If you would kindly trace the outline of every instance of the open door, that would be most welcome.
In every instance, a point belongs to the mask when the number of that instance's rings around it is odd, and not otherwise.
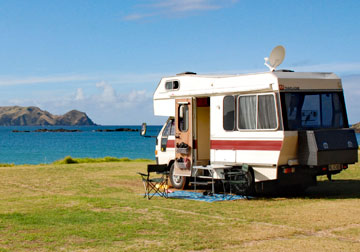
[[[194,156],[196,152],[196,158],[193,159],[196,161],[196,166],[205,166],[210,164],[210,97],[203,97],[199,98],[196,98],[196,113],[196,126],[195,143],[194,150],[195,148]]]
[[[179,176],[190,176],[193,159],[193,139],[192,106],[192,98],[186,98],[184,99],[176,99],[175,102],[175,140],[176,160],[175,164],[174,175]]]

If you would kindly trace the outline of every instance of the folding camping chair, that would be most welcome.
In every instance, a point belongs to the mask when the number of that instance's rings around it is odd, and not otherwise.
[[[244,194],[246,198],[246,192],[248,181],[246,174],[248,171],[248,165],[244,164],[243,164],[241,168],[237,168],[229,170],[224,172],[224,177],[226,178],[222,180],[223,185],[224,197],[229,200],[235,195],[232,193],[239,194],[237,193]],[[228,187],[229,191],[229,193],[226,192],[226,187]]]
[[[145,192],[144,197],[146,197],[150,200],[153,196],[158,195],[167,198],[168,196],[168,177],[169,173],[167,165],[160,165],[148,164],[147,169],[147,174],[142,173],[138,172],[138,174],[142,177],[142,181],[144,186]],[[152,174],[157,174],[161,176],[159,177],[160,176],[153,178],[151,177]]]

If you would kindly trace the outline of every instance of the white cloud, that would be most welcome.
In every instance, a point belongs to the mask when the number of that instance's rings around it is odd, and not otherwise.
[[[138,100],[142,98],[149,98],[149,94],[144,90],[135,90],[131,92],[128,96],[128,101],[133,102]]]
[[[182,12],[186,11],[205,10],[212,10],[222,8],[222,7],[217,0],[218,4],[215,4],[216,1],[202,0],[167,0],[165,1],[163,0],[148,6],[150,6],[156,8],[160,8],[165,9],[172,12]]]
[[[116,93],[112,86],[108,84],[104,81],[103,81],[96,83],[96,87],[102,89],[102,94],[96,99],[99,101],[103,103],[112,103],[116,102],[117,96],[116,98]]]
[[[205,11],[216,10],[221,9],[227,7],[232,4],[238,2],[238,0],[154,0],[153,3],[135,6],[138,12],[127,15],[123,19],[129,21],[138,20],[159,15],[166,15],[181,14],[198,11]]]
[[[94,121],[103,124],[140,124],[145,121],[152,123],[154,123],[158,121],[153,115],[152,93],[145,90],[131,90],[130,92],[122,93],[116,92],[112,86],[104,82],[95,84],[97,87],[102,89],[100,93],[94,94],[85,98],[80,105],[75,103],[85,111],[89,111],[89,114]]]
[[[47,76],[11,76],[0,76],[0,85],[2,89],[3,96],[0,97],[0,103],[4,106],[11,106],[15,105],[26,106],[36,106],[55,114],[63,114],[70,110],[75,109],[85,112],[97,123],[104,124],[132,124],[147,121],[151,123],[157,123],[158,119],[153,116],[152,94],[156,85],[164,74],[154,73],[129,73],[125,74],[111,73],[90,73],[88,74],[67,74]],[[22,90],[28,91],[12,92],[15,86],[20,86]],[[5,91],[10,95],[3,95]],[[149,87],[150,91],[144,90]],[[44,86],[35,86],[39,84]],[[134,88],[130,89],[133,84]]]
[[[30,85],[41,84],[46,85],[58,83],[68,84],[72,84],[82,82],[82,83],[87,82],[87,83],[96,81],[100,82],[104,80],[108,82],[119,84],[129,84],[150,82],[159,81],[164,74],[165,73],[128,73],[124,74],[105,73],[96,73],[98,74],[91,73],[77,74],[65,73],[60,75],[38,76],[0,76],[0,86],[9,86]]]
[[[82,88],[75,89],[67,91],[72,95],[64,94],[60,96],[55,92],[47,94],[46,98],[42,97],[19,99],[12,99],[7,101],[3,101],[2,104],[7,105],[36,106],[51,113],[59,115],[75,109],[85,112],[95,123],[107,125],[132,124],[140,124],[145,121],[149,122],[151,124],[162,124],[164,118],[155,118],[153,114],[152,93],[145,90],[132,90],[128,92],[120,93],[116,92],[112,85],[111,85],[103,81],[92,85],[97,87],[98,92],[90,95],[86,95],[86,89]]]
[[[82,88],[78,88],[76,92],[75,99],[77,101],[85,100],[84,99],[83,89]]]
[[[345,62],[347,63],[333,63],[323,64],[311,65],[295,66],[294,65],[293,70],[298,71],[302,71],[321,72],[331,72],[344,74],[355,73],[360,73],[360,62],[349,62],[351,63]]]
[[[69,82],[88,81],[93,80],[96,76],[84,75],[79,75],[67,74],[65,75],[41,76],[37,76],[19,77],[18,76],[12,77],[8,77],[0,76],[0,86],[26,85],[33,84],[41,84],[58,83]]]
[[[332,72],[341,76],[343,75],[358,74],[360,73],[360,62],[345,62],[343,63],[339,63],[317,64],[308,65],[304,64],[297,64],[297,63],[286,65],[288,64],[283,64],[276,69],[286,69],[293,70],[296,72]],[[221,70],[205,73],[202,74],[213,74],[217,75],[228,74],[232,75],[233,74],[245,74],[250,73],[267,72],[270,70],[264,65],[263,67],[248,69],[228,69],[224,70],[220,69]]]

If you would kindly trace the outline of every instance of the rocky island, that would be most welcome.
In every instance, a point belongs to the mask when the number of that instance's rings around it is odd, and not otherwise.
[[[54,115],[37,107],[6,106],[7,107],[0,107],[0,126],[50,126],[54,125],[69,126],[80,126],[95,125],[93,121],[86,115],[86,113],[75,110],[72,110],[63,115]]]
[[[352,125],[352,126],[350,127],[354,129],[356,133],[360,133],[360,122],[357,123]]]

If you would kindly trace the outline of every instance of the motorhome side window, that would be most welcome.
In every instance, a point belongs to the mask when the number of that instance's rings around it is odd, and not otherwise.
[[[281,99],[283,110],[284,125],[286,130],[297,130],[301,129],[306,130],[310,129],[331,128],[341,128],[348,127],[348,124],[345,110],[343,94],[340,92],[288,92],[286,93],[281,93]]]
[[[235,128],[235,97],[233,96],[226,96],[224,97],[223,106],[223,126],[224,130],[231,131],[233,131]]]
[[[254,95],[252,96],[239,96],[238,105],[238,125],[239,129],[256,129],[256,96]]]
[[[181,104],[178,109],[178,127],[180,131],[184,132],[188,131],[189,125],[189,111],[188,104]]]
[[[247,130],[254,129],[277,129],[277,119],[275,103],[275,99],[274,95],[270,94],[268,95],[261,95],[239,96],[238,99],[238,128]]]
[[[165,89],[168,90],[175,90],[179,89],[179,81],[169,81],[165,83]]]

